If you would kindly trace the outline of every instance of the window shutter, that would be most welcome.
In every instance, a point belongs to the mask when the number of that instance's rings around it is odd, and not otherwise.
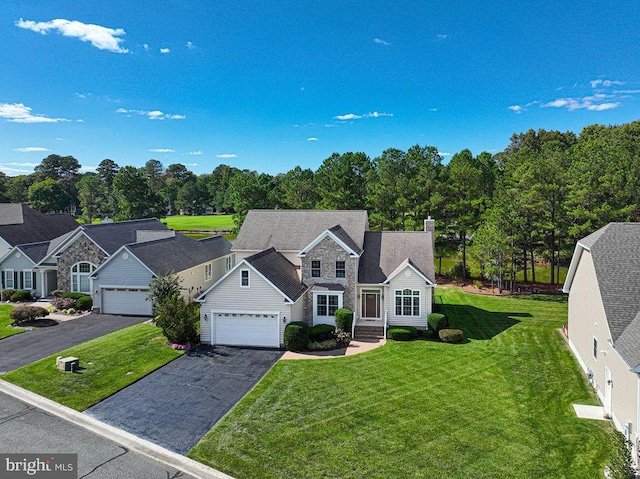
[[[32,288],[33,290],[37,290],[36,283],[37,274],[34,270],[32,273]]]
[[[3,290],[5,287],[5,272],[3,269],[0,273],[1,277],[2,287]]]
[[[14,289],[20,289],[18,282],[19,280],[19,273],[16,271],[15,270],[13,274],[14,276]]]

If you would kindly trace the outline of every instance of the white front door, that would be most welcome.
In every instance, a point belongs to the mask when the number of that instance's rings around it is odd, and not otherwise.
[[[313,325],[322,324],[329,324],[335,326],[335,310],[342,308],[343,300],[343,291],[328,291],[326,292],[313,292]]]
[[[611,415],[611,409],[612,403],[611,405],[612,385],[613,385],[611,372],[608,367],[605,367],[605,375],[604,398],[604,407],[605,413]]]

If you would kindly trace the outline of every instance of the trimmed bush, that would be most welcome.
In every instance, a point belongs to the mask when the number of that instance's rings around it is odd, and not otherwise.
[[[331,325],[325,324],[319,324],[314,326],[309,329],[309,340],[312,342],[322,342],[334,338],[335,327]]]
[[[79,298],[76,300],[75,307],[77,310],[84,311],[90,311],[92,308],[93,303],[92,300],[91,296],[87,295]]]
[[[460,343],[464,341],[464,334],[462,330],[456,329],[441,329],[438,333],[440,340],[447,343]]]
[[[305,323],[301,321],[295,321],[290,323],[285,327],[284,336],[284,345],[287,350],[292,351],[303,351],[308,348],[309,340],[309,326]]]
[[[75,307],[76,300],[72,298],[67,298],[55,297],[51,302],[52,306],[59,310],[63,311]]]
[[[449,325],[448,320],[444,314],[438,313],[431,313],[428,317],[428,323],[430,328],[437,332],[448,327]]]
[[[335,316],[336,328],[341,329],[348,332],[352,332],[353,315],[353,311],[347,308],[341,308],[335,311]]]
[[[10,301],[13,302],[28,302],[32,301],[32,296],[31,291],[25,290],[19,290],[17,291],[11,295]]]
[[[435,334],[434,330],[428,329],[424,329],[426,330],[418,330],[418,337],[419,337],[423,339],[430,340],[434,338]]]
[[[416,339],[418,335],[416,327],[406,326],[393,326],[388,329],[387,334],[387,338],[397,341],[408,341]]]
[[[85,297],[89,296],[88,294],[80,292],[69,292],[62,295],[62,298],[69,298],[77,300],[83,297]]]
[[[339,347],[336,339],[328,339],[328,340],[313,342],[309,342],[308,346],[308,350],[313,351],[326,351],[336,349]]]
[[[17,290],[11,289],[3,289],[1,293],[1,299],[3,302],[10,301],[11,297],[16,291]]]
[[[338,328],[334,331],[335,339],[336,339],[339,346],[348,346],[352,340],[351,333]]]
[[[13,321],[13,326],[29,321],[34,321],[41,318],[46,317],[49,313],[45,308],[37,306],[22,306],[18,307],[11,311],[10,317]]]

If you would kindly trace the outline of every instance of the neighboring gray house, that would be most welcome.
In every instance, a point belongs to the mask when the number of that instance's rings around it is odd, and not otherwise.
[[[570,347],[602,402],[606,414],[610,415],[616,427],[632,442],[634,463],[638,465],[638,450],[640,415],[640,223],[611,223],[577,242],[563,291],[569,293],[568,334]]]
[[[90,275],[93,285],[94,310],[111,314],[129,314],[152,315],[152,305],[147,299],[149,282],[154,278],[170,272],[176,273],[180,279],[184,297],[193,297],[201,292],[222,276],[233,266],[233,255],[230,250],[232,244],[222,236],[218,236],[197,240],[169,231],[166,237],[124,245],[108,258]]]
[[[388,325],[411,325],[421,328],[427,328],[427,316],[431,311],[435,282],[433,249],[434,245],[433,219],[425,221],[425,231],[411,232],[369,232],[367,211],[287,210],[250,210],[232,248],[237,258],[237,265],[196,299],[201,302],[201,340],[206,343],[279,347],[282,343],[282,335],[287,322],[303,320],[312,325],[321,323],[335,324],[334,314],[337,309],[345,307],[354,311],[356,337],[365,328],[377,328],[384,333]]]

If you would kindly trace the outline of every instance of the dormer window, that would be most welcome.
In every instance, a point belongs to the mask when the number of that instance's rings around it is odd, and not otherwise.
[[[311,277],[316,278],[320,278],[321,276],[321,261],[319,260],[312,260],[311,263]]]

